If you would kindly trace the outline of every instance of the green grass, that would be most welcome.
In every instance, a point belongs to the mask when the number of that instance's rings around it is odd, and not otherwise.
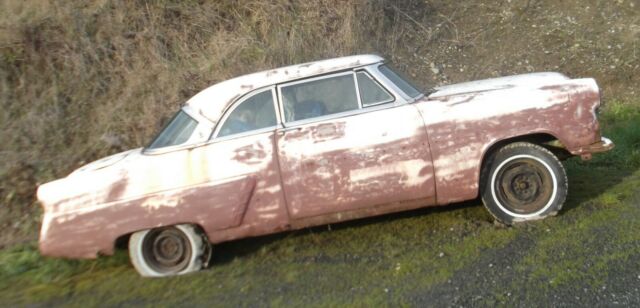
[[[265,305],[308,305],[335,306],[347,304],[360,306],[414,304],[417,297],[448,286],[451,280],[460,282],[476,272],[498,280],[485,291],[493,295],[480,301],[488,305],[503,304],[515,301],[537,302],[551,292],[578,286],[593,289],[602,288],[620,270],[620,266],[640,254],[640,212],[637,189],[640,185],[640,168],[633,155],[640,133],[635,128],[640,121],[639,109],[618,103],[610,105],[602,117],[605,134],[617,143],[612,153],[597,156],[589,163],[574,159],[566,163],[570,181],[570,193],[565,208],[558,217],[504,228],[493,224],[491,218],[477,201],[446,208],[421,210],[289,233],[216,245],[212,268],[195,274],[161,279],[142,279],[129,265],[126,251],[119,251],[113,257],[102,257],[94,261],[74,261],[40,257],[35,244],[25,244],[0,251],[0,301],[1,305],[48,304],[63,303],[70,306],[141,305],[165,306],[213,303],[226,306]],[[500,278],[505,269],[498,265],[506,259],[510,260],[510,278]]]

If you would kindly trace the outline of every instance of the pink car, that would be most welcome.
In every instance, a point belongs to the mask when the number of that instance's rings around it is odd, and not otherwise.
[[[439,206],[481,197],[489,212],[500,222],[507,224],[553,216],[560,210],[567,194],[567,177],[559,159],[576,155],[588,160],[592,153],[610,150],[614,145],[600,134],[596,116],[600,101],[599,90],[594,79],[570,79],[560,73],[539,73],[498,78],[440,87],[424,93],[375,55],[361,55],[302,64],[242,76],[211,86],[190,99],[147,147],[127,151],[93,162],[60,179],[40,186],[37,195],[44,208],[39,250],[45,255],[75,258],[94,258],[99,254],[112,255],[116,241],[128,239],[131,262],[142,276],[165,276],[193,272],[207,265],[211,252],[209,244],[429,206]]]

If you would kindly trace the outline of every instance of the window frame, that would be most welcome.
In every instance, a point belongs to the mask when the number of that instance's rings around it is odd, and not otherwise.
[[[292,81],[278,84],[276,86],[278,101],[278,109],[280,124],[280,128],[289,128],[307,124],[335,119],[380,110],[396,107],[408,103],[408,100],[398,93],[401,93],[392,82],[381,78],[385,76],[377,70],[376,66],[384,63],[376,63],[374,64],[326,74]],[[335,113],[322,116],[289,122],[285,121],[284,108],[284,102],[282,96],[282,88],[294,85],[314,81],[351,74],[353,79],[358,103],[357,109]],[[360,71],[364,71],[386,91],[394,98],[394,100],[383,104],[383,103],[363,107],[356,75]]]
[[[370,73],[365,69],[358,69],[354,71],[354,77],[357,87],[357,91],[359,94],[359,100],[360,108],[363,109],[372,107],[384,104],[393,103],[397,101],[397,99],[393,92],[388,89]],[[366,77],[370,78],[373,82],[379,86],[385,92],[391,97],[391,99],[384,101],[379,102],[365,106],[361,98],[362,94],[360,93],[361,89],[360,89],[358,80],[357,75],[359,73],[364,73]]]
[[[282,122],[280,116],[276,93],[275,89],[276,85],[265,87],[251,91],[235,102],[226,110],[220,120],[216,124],[215,128],[208,139],[208,141],[232,139],[275,130],[280,127]],[[249,99],[266,91],[271,91],[273,105],[276,118],[276,125],[235,134],[228,135],[220,137],[218,136],[224,124],[228,118],[235,110],[239,106]]]
[[[189,139],[183,143],[175,145],[151,149],[144,147],[141,153],[144,155],[155,155],[199,146],[207,142],[209,133],[214,128],[210,121],[202,116],[191,107],[189,106],[182,106],[176,113],[176,114],[181,111],[189,116],[197,122],[197,124]],[[205,132],[206,131],[205,137],[199,136]],[[161,131],[153,138],[155,139]]]
[[[230,105],[224,112],[220,121],[212,121],[205,117],[188,105],[182,106],[181,109],[199,123],[189,140],[182,144],[155,149],[143,149],[142,155],[154,155],[197,147],[232,139],[293,127],[297,127],[305,124],[324,121],[392,108],[414,102],[424,96],[424,93],[416,98],[407,97],[404,92],[378,70],[378,66],[387,64],[385,61],[340,71],[336,71],[305,78],[298,79],[255,89],[243,95]],[[331,114],[297,121],[285,122],[281,88],[288,86],[352,73],[358,102],[358,109]],[[216,136],[229,115],[238,106],[251,97],[267,90],[271,90],[277,122],[274,126],[221,137]],[[394,97],[394,102],[382,103],[363,107],[356,73],[363,70],[382,87]],[[204,131],[211,131],[200,138],[197,133]]]
[[[144,147],[147,151],[152,151],[164,148],[175,147],[187,144],[191,140],[192,140],[195,132],[200,124],[198,120],[181,108],[167,121],[161,130],[159,131],[148,145]],[[155,142],[164,132],[168,130],[169,126],[177,119],[180,114],[186,115],[195,125],[189,134],[186,140],[182,142],[174,144],[167,145],[156,147],[151,147]]]
[[[380,66],[388,65],[389,67],[390,63],[385,61],[386,62],[381,62],[370,66],[371,68],[368,72],[375,71],[375,76],[377,76],[379,80],[383,80],[386,81],[382,84],[388,85],[387,88],[393,88],[394,92],[398,94],[408,103],[412,103],[419,100],[425,96],[424,92],[420,92],[420,89],[416,88],[420,93],[420,94],[415,97],[412,97],[407,94],[385,75],[380,71]],[[411,80],[404,80],[407,82],[414,88],[416,87],[413,85]],[[401,79],[406,79],[404,76],[398,75],[398,73],[393,70],[390,70],[396,73]]]
[[[354,70],[348,70],[309,78],[283,83],[277,85],[278,104],[281,122],[284,127],[291,126],[302,123],[315,122],[320,120],[333,118],[362,109],[360,96],[355,79]],[[358,109],[344,111],[306,119],[298,120],[287,122],[284,113],[284,101],[282,95],[282,89],[291,86],[337,77],[346,76],[351,75],[353,82],[354,89],[356,93],[356,98],[358,106]]]

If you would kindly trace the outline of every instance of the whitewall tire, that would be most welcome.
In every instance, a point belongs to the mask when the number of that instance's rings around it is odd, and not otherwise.
[[[132,264],[141,276],[148,277],[161,277],[179,275],[197,271],[208,265],[211,253],[211,248],[210,244],[206,238],[196,227],[186,224],[177,225],[157,228],[139,231],[131,235],[129,242],[129,253]]]
[[[521,221],[535,220],[556,215],[561,208],[566,198],[568,190],[568,182],[564,168],[561,163],[553,153],[541,146],[525,142],[516,142],[502,148],[489,157],[483,168],[481,176],[481,195],[483,202],[490,213],[499,221],[505,224],[510,224]]]

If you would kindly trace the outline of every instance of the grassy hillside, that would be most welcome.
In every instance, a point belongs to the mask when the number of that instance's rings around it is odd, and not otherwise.
[[[490,258],[484,251],[501,255],[500,246],[531,250],[532,257],[522,257],[517,274],[542,279],[558,275],[554,270],[567,267],[572,271],[551,283],[554,289],[576,281],[599,288],[604,274],[580,274],[582,269],[565,256],[551,266],[541,265],[576,237],[587,241],[602,229],[616,236],[624,233],[622,227],[638,228],[632,221],[623,220],[619,228],[610,227],[624,217],[640,218],[631,183],[637,183],[637,170],[640,166],[639,110],[640,56],[640,2],[636,0],[600,0],[568,1],[539,0],[401,1],[280,0],[270,1],[140,1],[92,0],[86,1],[0,0],[0,222],[0,279],[0,293],[30,277],[37,283],[21,296],[37,295],[50,301],[54,294],[85,294],[82,288],[104,287],[113,274],[133,279],[122,254],[113,261],[86,262],[42,261],[32,247],[38,231],[39,209],[34,197],[36,185],[63,176],[83,164],[109,154],[144,145],[166,120],[184,101],[208,85],[245,73],[313,60],[360,53],[378,53],[388,58],[425,87],[482,78],[537,71],[560,71],[572,77],[595,77],[604,91],[607,131],[619,139],[616,151],[590,164],[570,163],[571,192],[569,209],[557,221],[497,231],[481,208],[472,206],[393,220],[377,225],[348,225],[340,234],[328,232],[296,235],[257,247],[257,252],[244,252],[247,241],[228,245],[232,252],[218,258],[222,266],[206,275],[227,277],[273,275],[263,269],[284,260],[285,281],[295,281],[304,275],[331,272],[342,279],[342,265],[324,271],[333,264],[353,265],[357,272],[373,280],[383,277],[399,285],[421,274],[433,276],[401,294],[407,296],[433,289],[455,276],[458,270],[474,265],[474,258]],[[376,231],[397,233],[434,234],[434,242],[425,243],[427,249],[466,253],[443,271],[436,266],[413,272],[402,265],[395,275],[393,258],[441,263],[436,254],[424,256],[417,251],[388,252],[405,246],[393,244],[397,239]],[[622,259],[609,260],[597,259],[578,247],[571,246],[566,254],[606,268],[613,261],[638,259],[636,250],[626,248],[639,240],[631,236],[613,248],[596,241],[586,248],[597,250],[607,246]],[[350,243],[349,238],[363,238],[367,246],[382,241],[380,254],[350,261],[328,242]],[[391,298],[393,303],[404,302],[394,295],[370,293],[375,303]],[[81,272],[101,272],[106,281],[88,282]],[[535,248],[518,246],[521,238],[544,242]],[[168,280],[146,291],[153,293],[183,280]],[[318,242],[328,244],[329,256],[311,247]],[[543,241],[546,228],[552,229],[555,242]],[[321,264],[306,274],[298,264]],[[286,259],[301,250],[305,260]],[[368,261],[384,268],[369,273]],[[516,279],[515,286],[540,281]],[[260,284],[251,284],[250,289],[266,292]],[[241,279],[219,288],[236,288]],[[257,260],[272,253],[277,257],[263,261]],[[43,286],[55,282],[52,291]],[[456,230],[450,240],[449,227]],[[399,240],[406,245],[411,238]]]
[[[0,99],[4,108],[0,109],[0,138],[2,146],[0,165],[2,212],[0,221],[4,230],[0,243],[32,238],[37,208],[32,202],[36,184],[64,176],[82,164],[111,153],[145,145],[167,117],[175,112],[184,101],[207,86],[237,75],[298,62],[366,51],[385,50],[386,36],[375,34],[388,26],[383,4],[377,2],[346,5],[339,1],[302,2],[295,4],[283,1],[268,4],[261,1],[214,1],[202,4],[196,1],[90,1],[86,2],[22,1],[1,1],[0,9]],[[377,36],[380,41],[369,39]],[[369,19],[379,21],[372,24]]]
[[[327,1],[130,1],[90,0],[86,1],[2,0],[0,6],[0,231],[0,304],[140,305],[211,304],[243,305],[322,304],[330,306],[350,303],[357,298],[361,304],[457,305],[537,303],[541,305],[640,304],[638,286],[640,236],[637,187],[640,183],[640,101],[637,86],[640,82],[640,4],[639,0],[416,1]],[[595,77],[603,89],[605,99],[604,130],[617,144],[616,150],[589,163],[567,162],[571,189],[565,209],[558,218],[507,228],[494,227],[488,214],[476,201],[442,209],[429,209],[342,224],[329,231],[326,227],[216,245],[213,269],[198,274],[161,280],[141,280],[128,264],[126,251],[97,261],[70,261],[40,257],[35,246],[40,210],[34,199],[36,185],[63,176],[84,163],[112,153],[144,145],[165,120],[187,99],[210,84],[246,73],[295,63],[359,53],[378,53],[392,60],[425,87],[482,78],[537,71],[559,71],[574,77]]]
[[[446,1],[276,1],[269,3],[262,1],[66,1],[62,2],[5,0],[0,3],[0,138],[0,198],[2,202],[0,223],[4,231],[0,244],[32,238],[37,208],[33,203],[36,184],[63,176],[82,164],[111,153],[144,145],[165,120],[180,104],[206,86],[231,77],[259,70],[330,57],[373,52],[388,57],[426,87],[480,78],[535,71],[562,71],[570,76],[595,76],[605,90],[605,97],[624,99],[637,96],[635,86],[640,80],[640,18],[638,1],[466,1],[462,3]]]

